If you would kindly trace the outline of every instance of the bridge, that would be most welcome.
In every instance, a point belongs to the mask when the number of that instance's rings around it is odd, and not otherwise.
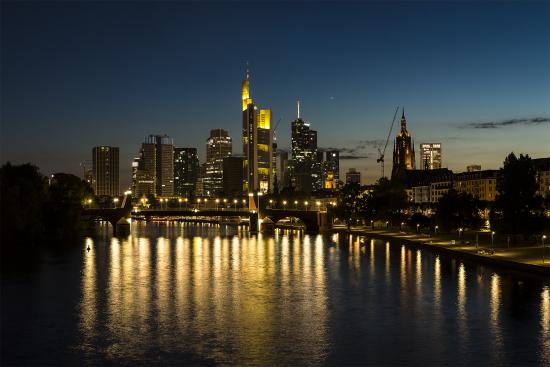
[[[259,219],[266,220],[268,219],[275,224],[282,219],[289,218],[297,218],[304,224],[306,232],[312,233],[326,230],[331,227],[332,222],[328,212],[319,210],[276,209],[270,208],[264,208],[259,211],[248,209],[237,209],[223,208],[219,209],[209,208],[150,208],[138,209],[132,212],[131,195],[126,195],[120,208],[89,208],[83,210],[83,215],[93,219],[100,219],[108,221],[113,226],[113,235],[117,233],[117,224],[125,224],[120,221],[133,215],[141,216],[147,219],[154,217],[240,217],[249,218],[250,227],[250,232],[255,233],[259,230]]]
[[[117,224],[123,224],[120,220],[129,218],[132,210],[131,195],[125,195],[121,207],[117,208],[85,208],[82,213],[84,217],[91,219],[89,220],[99,219],[107,221],[112,225],[113,229],[113,235],[116,235],[117,231]]]

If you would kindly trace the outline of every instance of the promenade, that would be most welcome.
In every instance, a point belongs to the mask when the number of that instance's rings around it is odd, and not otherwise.
[[[393,229],[373,229],[369,226],[352,226],[351,233],[375,238],[400,241],[416,247],[428,248],[438,252],[448,253],[462,258],[516,270],[536,273],[550,276],[550,247],[547,243],[544,249],[542,246],[509,247],[505,244],[499,243],[494,243],[494,247],[484,239],[478,245],[473,241],[463,239],[459,240],[457,235],[445,234],[438,235],[401,231]],[[333,227],[333,232],[347,232],[347,227],[337,225]]]

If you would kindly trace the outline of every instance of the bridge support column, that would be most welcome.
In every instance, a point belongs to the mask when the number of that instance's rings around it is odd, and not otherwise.
[[[250,218],[249,223],[249,232],[253,234],[257,234],[258,232],[258,222],[259,224],[258,217],[258,213],[251,213],[249,217]]]

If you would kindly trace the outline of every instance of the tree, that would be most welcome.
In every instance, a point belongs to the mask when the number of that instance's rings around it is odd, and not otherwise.
[[[541,232],[544,227],[548,225],[548,219],[544,216],[543,199],[537,195],[537,191],[538,187],[536,179],[536,171],[531,158],[527,155],[520,154],[519,158],[512,152],[507,156],[501,169],[497,177],[497,194],[493,209],[490,216],[492,227],[502,233],[513,235],[521,234],[526,239],[533,234]]]
[[[37,241],[41,238],[44,229],[43,222],[43,207],[47,194],[47,179],[41,174],[36,166],[30,164],[26,164],[13,166],[8,162],[0,168],[0,192],[1,214],[1,239],[3,249],[16,243],[27,244],[31,244]]]
[[[338,202],[334,212],[336,216],[345,222],[349,231],[352,223],[353,225],[363,210],[363,201],[362,193],[363,191],[358,183],[347,183],[341,190],[338,197]]]
[[[367,210],[365,213],[366,219],[375,220],[380,220],[394,222],[400,222],[403,218],[403,212],[408,206],[408,198],[404,187],[399,181],[391,181],[384,177],[380,178],[371,194],[367,198]]]
[[[460,228],[468,228],[477,229],[481,226],[483,222],[480,216],[480,202],[470,194],[464,193],[458,193],[456,190],[452,189],[442,196],[436,207],[435,220],[439,227],[448,231]]]

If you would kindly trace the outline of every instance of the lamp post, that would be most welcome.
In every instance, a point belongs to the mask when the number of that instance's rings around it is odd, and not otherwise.
[[[308,210],[308,201],[305,201],[304,203],[306,210],[307,212]]]
[[[296,199],[294,202],[295,206],[295,210],[297,210],[298,201]]]
[[[494,237],[495,233],[493,230],[491,233],[491,247],[493,250],[494,252]]]
[[[458,238],[460,242],[462,235],[461,237],[463,229],[464,228],[459,228],[458,231]]]
[[[208,200],[206,197],[204,200],[204,209],[207,209],[207,204]]]
[[[246,199],[242,199],[242,203],[243,205],[242,206],[244,210],[244,208],[246,203]]]
[[[234,199],[233,201],[234,205],[234,210],[236,210],[237,200],[238,199]]]
[[[93,199],[88,199],[87,201],[89,209],[90,207],[91,209],[92,200]]]
[[[542,262],[544,265],[545,261],[545,248],[544,241],[546,237],[546,235],[542,235],[541,237],[542,245]]]
[[[401,222],[400,225],[400,231],[404,230],[403,229],[404,222]]]
[[[389,221],[386,221],[386,229],[390,228],[389,227]]]
[[[179,207],[181,210],[181,206],[182,200],[181,198],[178,198]]]
[[[113,200],[114,204],[115,209],[116,208],[119,201],[119,198],[115,197]]]
[[[283,209],[286,210],[287,201],[285,200],[283,200]]]
[[[273,200],[271,199],[269,200],[270,208],[272,207]]]
[[[419,231],[420,223],[419,225],[418,222],[416,225],[417,233],[418,235]]]
[[[319,211],[320,209],[321,202],[320,201],[316,201],[317,210]]]
[[[216,204],[216,210],[218,210],[219,202],[221,200],[217,199],[215,200]]]
[[[434,229],[435,233],[435,235],[437,235],[437,231],[438,227],[437,224]]]
[[[372,220],[370,220],[371,224],[371,230],[374,230],[374,221]]]
[[[186,204],[186,208],[188,208],[188,198],[185,198],[184,201]]]

